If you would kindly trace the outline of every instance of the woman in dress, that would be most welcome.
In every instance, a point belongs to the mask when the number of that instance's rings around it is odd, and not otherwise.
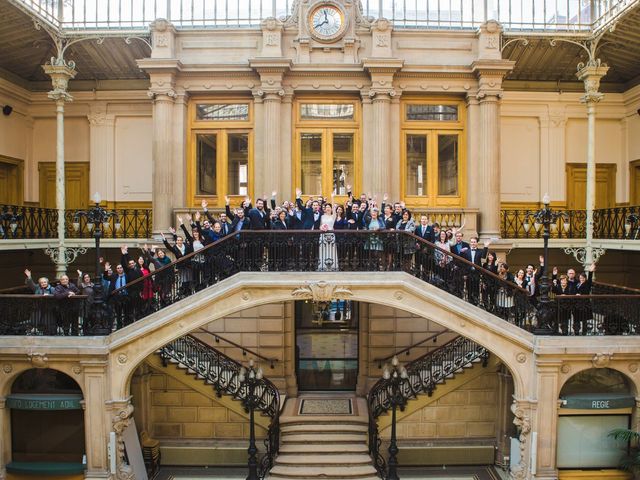
[[[382,239],[378,235],[370,234],[367,239],[364,245],[365,254],[365,258],[368,258],[368,267],[373,270],[384,269],[384,265],[381,264],[381,259],[384,248]],[[379,211],[377,207],[373,207],[370,214],[366,210],[364,217],[364,228],[371,231],[384,230],[385,228],[385,223],[379,215]]]
[[[400,246],[397,241],[394,235],[387,235],[384,242],[385,246],[384,250],[385,254],[385,270],[393,270],[393,259],[394,255]],[[392,205],[386,204],[383,207],[383,216],[384,228],[391,231],[395,229],[398,222],[397,221],[393,213]]]
[[[399,245],[399,252],[402,256],[402,264],[403,270],[408,272],[411,270],[412,260],[414,254],[416,250],[416,239],[409,235],[403,235],[398,238],[402,240]],[[416,227],[410,211],[407,209],[403,210],[401,219],[397,224],[395,228],[401,232],[413,233]]]
[[[335,233],[327,233],[334,229],[335,217],[333,210],[332,204],[326,203],[323,208],[323,213],[320,219],[320,229],[323,233],[319,236],[319,258],[318,271],[338,271],[338,257],[335,237]]]
[[[445,252],[450,252],[451,248],[447,233],[445,230],[441,230],[434,244],[439,249],[436,249],[434,254],[436,275],[446,284],[448,266],[452,259],[452,256],[446,254]]]

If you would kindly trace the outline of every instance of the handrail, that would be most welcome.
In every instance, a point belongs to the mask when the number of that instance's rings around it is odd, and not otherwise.
[[[203,328],[199,328],[198,332],[207,334],[213,336],[217,344],[220,339],[232,345],[237,348],[241,349],[244,357],[248,353],[258,358],[270,363],[270,368],[273,369],[274,367],[274,363],[280,360],[277,358],[269,358],[262,355],[254,351],[227,339],[216,333],[209,332]]]
[[[431,340],[435,342],[437,341],[437,337],[442,335],[446,333],[450,333],[450,329],[446,329],[441,332],[432,335],[420,341],[415,343],[412,345],[394,353],[386,357],[375,358],[373,362],[378,362],[378,368],[382,368],[382,362],[392,359],[393,357],[401,354],[407,352]]]
[[[192,335],[186,335],[170,342],[158,351],[164,366],[171,359],[180,364],[203,379],[215,389],[218,395],[226,394],[241,402],[247,411],[251,408],[261,412],[271,418],[265,441],[266,451],[260,461],[258,475],[260,479],[264,479],[272,466],[273,462],[279,451],[280,428],[279,424],[280,410],[280,400],[279,391],[267,377],[256,378],[252,387],[240,381],[242,365],[216,349],[200,340]]]

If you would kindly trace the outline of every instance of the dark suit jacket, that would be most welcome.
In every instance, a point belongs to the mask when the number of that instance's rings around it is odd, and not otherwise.
[[[470,248],[463,252],[461,256],[468,261],[473,263],[478,266],[482,266],[482,258],[486,258],[487,253],[488,249],[486,248],[481,249],[477,248],[475,252],[475,257],[472,261],[471,251],[472,252],[471,248]]]
[[[416,225],[416,228],[414,232],[415,235],[423,239],[432,243],[434,242],[433,233],[433,229],[431,225],[427,225],[423,233],[423,228],[421,224],[418,225]]]
[[[237,227],[240,222],[242,226],[238,229],[243,230],[249,230],[251,225],[249,219],[245,217],[241,221],[240,218],[236,216],[233,221],[230,227],[230,232],[235,232]]]
[[[312,229],[316,230],[320,228],[321,221],[320,219],[322,214],[318,210],[318,216],[317,220],[314,218],[315,214],[312,207],[306,208],[303,204],[301,199],[297,197],[296,201],[298,208],[302,213],[300,221],[301,221],[301,229]]]
[[[269,210],[265,208],[261,213],[257,208],[254,208],[249,211],[248,218],[249,216],[250,226],[251,230],[262,230],[270,228],[270,219]]]

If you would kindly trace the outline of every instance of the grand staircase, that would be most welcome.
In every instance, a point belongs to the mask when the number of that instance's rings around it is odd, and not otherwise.
[[[281,427],[281,443],[280,452],[269,475],[269,479],[363,479],[370,480],[379,479],[368,452],[367,442],[368,428],[367,424],[366,401],[361,398],[351,398],[355,409],[352,415],[321,416],[299,415],[297,409],[300,398],[287,399],[280,421]]]

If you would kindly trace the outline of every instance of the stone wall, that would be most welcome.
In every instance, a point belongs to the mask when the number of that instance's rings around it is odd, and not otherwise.
[[[409,441],[427,439],[443,440],[483,438],[495,438],[497,430],[498,418],[498,374],[494,372],[488,372],[475,379],[430,404],[400,420],[397,426],[397,434],[399,438]],[[389,437],[391,430],[387,428],[382,433],[383,437]]]
[[[148,382],[149,394],[149,405],[139,405],[134,395],[134,408],[148,408],[148,428],[151,436],[159,440],[178,440],[247,439],[249,434],[249,424],[246,418],[233,411],[212,397],[208,397],[194,390],[188,383],[196,380],[189,376],[185,375],[185,384],[169,375],[161,372],[152,371]],[[256,431],[258,436],[264,437],[264,429],[258,427]],[[212,394],[216,392],[211,386]]]

